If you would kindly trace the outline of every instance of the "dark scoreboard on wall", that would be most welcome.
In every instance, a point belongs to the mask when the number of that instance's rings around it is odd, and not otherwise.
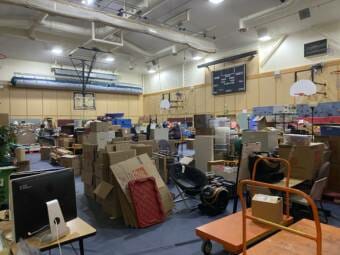
[[[246,90],[246,65],[244,64],[245,65],[241,65],[221,70],[212,72],[212,82],[213,86],[212,91],[213,95],[218,95],[230,93],[241,92],[245,92]]]

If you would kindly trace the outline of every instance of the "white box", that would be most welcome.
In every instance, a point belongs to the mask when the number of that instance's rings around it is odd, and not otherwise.
[[[265,151],[268,152],[273,151],[277,146],[278,148],[278,131],[244,131],[242,134],[242,141],[244,144],[247,143],[261,143],[261,151]]]

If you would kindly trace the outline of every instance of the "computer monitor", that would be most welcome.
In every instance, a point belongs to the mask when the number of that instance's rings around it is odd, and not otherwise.
[[[11,218],[13,221],[13,238],[17,243],[20,238],[26,238],[32,235],[36,234],[49,227],[49,220],[46,202],[57,199],[60,205],[65,221],[71,220],[77,217],[76,197],[75,190],[74,175],[71,169],[64,169],[51,172],[50,171],[20,178],[15,178],[10,181],[10,210]]]

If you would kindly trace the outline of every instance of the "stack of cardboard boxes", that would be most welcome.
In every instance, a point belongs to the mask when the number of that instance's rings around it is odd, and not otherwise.
[[[99,149],[105,149],[105,147],[107,143],[112,141],[113,138],[115,138],[115,134],[116,130],[118,127],[111,125],[111,123],[105,122],[91,122],[87,133],[82,136],[83,143],[88,144],[97,144]]]

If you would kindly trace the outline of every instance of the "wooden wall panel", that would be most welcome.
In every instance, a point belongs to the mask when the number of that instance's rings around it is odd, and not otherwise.
[[[243,109],[247,109],[247,94],[245,93],[238,93],[236,94],[235,95],[235,111],[238,112],[242,111]]]
[[[26,90],[24,89],[11,88],[10,91],[10,115],[14,115],[25,116],[27,115],[27,105],[26,94]]]
[[[138,116],[138,115],[139,109],[138,111],[139,97],[137,96],[130,96],[129,99],[129,116]]]
[[[43,111],[43,115],[46,117],[53,116],[57,116],[58,114],[57,96],[57,92],[52,90],[46,90],[44,91],[43,92],[43,106],[42,104]]]
[[[230,94],[225,96],[224,105],[225,103],[225,109],[224,109],[228,114],[231,113],[235,113],[235,96],[234,94]]]
[[[274,105],[276,102],[276,85],[274,77],[268,77],[264,78],[260,78],[258,88],[259,86],[259,106],[267,106]]]
[[[27,115],[29,115],[42,116],[43,112],[42,108],[43,108],[42,90],[31,89],[27,89],[26,91],[27,103]]]
[[[7,86],[0,88],[0,113],[9,113],[10,111],[10,94],[9,90]]]
[[[184,113],[186,114],[190,114],[191,115],[195,113],[195,92],[194,88],[192,89],[190,89],[186,90],[185,94],[185,98],[187,98],[187,102],[183,104],[186,105],[184,109]]]
[[[282,105],[289,104],[293,104],[294,102],[294,97],[291,97],[290,94],[290,88],[294,82],[294,74],[283,74],[283,75],[275,80],[276,82],[276,95],[277,101],[276,99],[276,104]]]
[[[107,94],[97,93],[96,96],[96,112],[98,116],[102,116],[106,114],[108,112],[107,109],[107,101],[108,99]]]
[[[205,104],[206,102],[205,109],[206,107],[205,112],[208,113],[213,113],[214,111],[214,96],[212,94],[212,90],[211,85],[207,85],[209,86],[205,86]]]
[[[57,91],[57,112],[58,116],[71,116],[72,114],[71,108],[72,110],[73,108],[73,96],[72,92],[62,91]]]
[[[257,106],[259,106],[259,95],[258,80],[256,79],[252,79],[254,80],[248,80],[247,83],[247,109],[250,110],[254,107]]]
[[[225,109],[225,96],[223,95],[218,95],[220,96],[215,96],[214,99],[214,112],[219,114],[223,114]]]
[[[194,90],[195,96],[194,94],[195,102],[195,112],[198,113],[204,113],[205,111],[205,89],[204,87],[200,87]]]
[[[118,112],[118,95],[110,94],[106,95],[108,96],[107,109],[108,113],[111,113]]]

